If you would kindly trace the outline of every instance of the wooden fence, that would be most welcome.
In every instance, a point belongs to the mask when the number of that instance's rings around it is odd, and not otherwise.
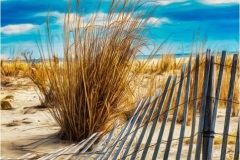
[[[216,57],[211,55],[210,50],[207,50],[206,55],[205,68],[203,80],[202,93],[200,99],[201,100],[200,113],[197,115],[197,106],[199,83],[199,76],[200,56],[196,55],[194,74],[192,74],[192,56],[187,64],[183,64],[180,77],[174,76],[169,76],[164,89],[158,92],[156,96],[150,97],[140,100],[130,119],[120,129],[117,121],[113,129],[96,143],[97,140],[103,133],[96,133],[87,139],[54,152],[46,154],[38,160],[59,159],[132,159],[165,159],[195,159],[197,160],[202,159],[206,160],[215,159],[219,159],[224,160],[230,157],[226,157],[229,134],[229,128],[231,120],[232,104],[237,102],[233,102],[234,83],[236,79],[236,75],[240,72],[237,67],[238,59],[238,54],[233,55],[229,85],[223,87],[229,87],[226,110],[224,117],[224,126],[217,126],[224,129],[221,133],[217,133],[216,130],[220,96],[226,57],[226,52],[222,51],[221,62],[217,65],[216,61]],[[240,118],[236,117],[238,122],[232,125],[236,129],[237,135],[233,136],[237,142],[233,145],[232,152],[232,159],[239,160],[240,132]],[[194,95],[192,110],[192,126],[186,126],[189,109],[189,104],[190,90]],[[214,154],[214,139],[218,134],[222,135],[222,142],[219,149],[219,154]],[[183,106],[183,120],[181,124],[176,124],[179,108]],[[32,154],[28,154],[18,159],[27,159]],[[189,86],[192,78],[194,81],[194,87]],[[188,137],[189,142],[187,146],[183,141]],[[174,99],[174,93],[175,87],[177,90],[177,97]],[[190,131],[188,136],[185,135],[186,127]],[[219,66],[219,72],[216,72],[216,65]],[[180,104],[181,97],[185,103]],[[183,148],[185,148],[185,154],[183,154]],[[177,131],[176,126],[180,128]],[[175,102],[172,104],[173,98]],[[184,91],[184,98],[182,96]],[[174,141],[178,143],[173,144]]]

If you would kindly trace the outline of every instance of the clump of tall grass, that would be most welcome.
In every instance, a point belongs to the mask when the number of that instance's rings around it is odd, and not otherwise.
[[[226,108],[228,100],[228,92],[230,84],[231,70],[233,56],[231,55],[227,55],[226,58],[225,64],[222,81],[218,108]],[[198,84],[197,101],[197,107],[198,111],[200,110],[203,84],[204,84],[204,75],[206,59],[204,58],[205,56],[203,53],[200,57],[199,68]],[[193,65],[191,73],[190,94],[188,105],[189,105],[189,109],[188,116],[187,125],[190,125],[192,121],[193,106],[194,98],[194,88],[193,90],[195,83],[194,76],[196,73],[196,67],[195,60],[193,60]],[[236,116],[239,114],[240,108],[239,101],[240,103],[240,94],[239,75],[237,70],[235,81],[233,95],[232,112],[232,116]],[[217,55],[216,56],[216,62],[215,85],[217,85],[218,76],[220,68],[220,66],[221,56]],[[183,107],[179,108],[178,118],[177,122],[181,122],[183,117]],[[239,57],[237,67],[238,71],[240,67],[239,62],[240,58]],[[184,99],[182,97],[180,104],[184,103]],[[185,95],[185,91],[183,91],[182,95]]]
[[[10,104],[10,100],[13,100],[14,97],[11,95],[7,95],[9,96],[5,96],[4,98],[1,98],[0,102],[1,106],[1,110],[9,110],[13,109],[12,105]]]
[[[25,63],[21,61],[19,57],[16,57],[11,60],[7,60],[1,59],[0,65],[1,67],[1,76],[10,77],[8,76],[14,77],[21,76],[25,76],[29,70],[28,69],[28,65]]]
[[[0,63],[1,75],[1,85],[5,87],[9,87],[13,85],[13,79],[23,77],[27,77],[27,76],[29,72],[28,64],[24,62],[19,58],[21,57],[13,57],[11,60],[1,59]]]
[[[174,54],[166,53],[168,54],[162,54],[160,58],[153,58],[145,60],[141,60],[135,61],[133,66],[132,69],[133,72],[137,72],[141,74],[157,75],[161,75],[161,74],[170,72],[175,73],[176,73],[181,70],[181,67],[185,60],[184,58],[179,58],[178,60]]]
[[[131,1],[125,0],[124,2],[120,1],[112,1],[109,11],[101,24],[97,24],[98,14],[93,15],[88,22],[84,22],[84,14],[75,13],[75,14],[70,13],[70,6],[69,11],[65,16],[64,25],[64,49],[63,60],[59,62],[57,57],[50,60],[46,61],[42,52],[42,73],[47,80],[40,79],[34,71],[30,76],[33,81],[37,86],[44,97],[43,103],[50,108],[50,112],[60,126],[61,130],[58,136],[70,140],[81,140],[88,137],[95,132],[103,131],[105,132],[111,129],[116,119],[124,120],[129,112],[133,110],[134,105],[127,106],[123,105],[126,101],[130,82],[136,74],[130,71],[132,63],[140,49],[145,45],[144,36],[146,32],[145,28],[149,17],[142,18],[143,13],[135,12],[138,5],[134,5],[130,8],[128,5]],[[52,36],[48,25],[49,37]],[[53,54],[50,50],[49,57],[53,57]],[[82,3],[78,1],[79,7]]]
[[[164,89],[166,82],[167,76],[172,75],[177,75],[180,79],[180,71],[183,64],[187,62],[187,59],[181,58],[177,60],[173,55],[166,54],[158,59],[154,59],[145,63],[142,61],[135,62],[133,68],[132,67],[133,72],[137,72],[141,68],[142,68],[139,73],[142,73],[137,77],[138,81],[135,82],[135,86],[138,86],[138,89],[134,92],[140,92],[138,91],[144,92],[141,96],[148,94],[148,91],[152,91],[156,90],[156,88],[160,89]],[[219,108],[226,108],[228,97],[228,92],[231,73],[232,60],[233,56],[231,55],[227,55],[225,64],[221,90],[219,101]],[[197,108],[199,112],[200,110],[203,84],[206,59],[205,58],[206,56],[203,50],[197,52],[200,56],[198,79],[198,87],[197,100],[196,98],[197,104]],[[190,95],[188,103],[189,108],[188,113],[187,125],[191,125],[192,121],[193,108],[194,102],[194,87],[196,84],[195,80],[196,68],[196,60],[194,55],[192,58],[191,80],[190,83]],[[232,112],[232,116],[238,116],[240,109],[239,101],[240,103],[239,67],[240,69],[239,58],[238,63],[235,84],[233,95]],[[187,77],[188,72],[186,68],[183,84],[183,88],[181,97],[180,102],[177,121],[182,123],[183,117],[184,103],[186,103],[184,99],[185,95],[185,90]],[[219,73],[220,65],[216,64],[215,83],[216,84],[218,79],[217,78]],[[175,103],[177,96],[177,90],[176,88],[173,95],[172,108],[175,107]],[[221,58],[220,54],[216,54],[216,63],[220,64]],[[168,101],[166,100],[163,106],[162,113],[164,113]],[[169,98],[170,88],[167,93],[167,99]],[[178,88],[178,83],[175,87]],[[174,111],[172,109],[170,112]]]
[[[228,136],[228,139],[227,144],[236,144],[237,131],[231,131]],[[219,135],[215,137],[214,140],[214,145],[217,145],[222,144],[223,136],[221,135]],[[190,142],[190,138],[184,138],[184,143],[189,144]],[[193,142],[195,143],[197,142],[197,138],[195,137]]]
[[[224,70],[223,80],[222,85],[220,96],[220,107],[222,107],[222,108],[227,106],[228,95],[231,75],[232,62],[233,56],[228,55],[226,58]],[[240,57],[238,57],[238,61],[236,74],[234,88],[233,95],[232,112],[232,116],[237,116],[239,115],[240,107],[240,76],[239,72],[240,68]],[[217,63],[220,63],[220,57],[217,57]],[[217,69],[218,71],[220,67],[220,66],[218,64]],[[227,87],[224,87],[225,86]]]

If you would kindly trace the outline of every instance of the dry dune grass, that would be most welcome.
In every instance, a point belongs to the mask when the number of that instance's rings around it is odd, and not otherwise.
[[[156,90],[160,89],[163,90],[166,84],[167,76],[172,75],[172,76],[177,75],[180,80],[180,71],[183,63],[187,63],[187,60],[181,59],[177,61],[176,57],[175,57],[170,54],[166,54],[161,57],[157,59],[152,60],[152,63],[144,63],[144,61],[137,61],[133,66],[132,71],[135,72],[139,72],[139,75],[138,80],[134,81],[134,86],[138,86],[137,92],[141,90],[142,94],[138,96],[138,98],[142,96],[147,95],[147,93],[156,93]],[[220,108],[225,108],[227,104],[229,84],[230,80],[231,73],[231,69],[233,56],[231,55],[227,55],[225,65],[220,96],[219,105]],[[194,78],[196,71],[196,61],[194,56],[192,62],[192,66],[190,86],[190,95],[188,107],[189,107],[187,125],[191,124],[192,120],[194,93],[194,87],[196,83],[194,80]],[[200,107],[202,92],[204,74],[205,66],[205,54],[200,54],[198,86],[197,101],[197,110],[199,111]],[[232,115],[237,116],[240,109],[239,103],[240,101],[239,70],[240,66],[238,59],[237,73],[233,97],[233,104]],[[181,96],[179,109],[177,121],[181,123],[183,116],[183,111],[185,100],[184,101],[185,93],[186,79],[187,73],[187,68],[185,72],[185,77],[183,83],[183,88]],[[171,106],[175,108],[175,103],[177,96],[178,83],[175,87],[172,104]],[[167,99],[169,99],[170,89],[169,88],[163,108],[162,113],[166,111]],[[216,71],[215,75],[218,76],[220,66],[216,64]],[[221,57],[219,54],[216,57],[216,63],[220,63]],[[142,69],[140,73],[138,69],[138,67]],[[171,113],[173,112],[173,108],[170,112]],[[215,85],[217,82],[217,77],[216,79]]]
[[[235,144],[236,142],[237,131],[231,131],[228,136],[228,139],[227,144]],[[217,135],[214,139],[214,145],[217,145],[222,144],[223,136],[221,135]],[[190,142],[190,138],[184,138],[184,143],[189,144]],[[197,137],[196,139],[195,137],[193,142],[196,143],[197,141]]]
[[[220,105],[221,107],[225,107],[227,104],[226,100],[227,100],[229,85],[230,80],[231,76],[232,57],[233,56],[228,56],[227,55],[225,64],[226,66],[224,70],[223,80],[222,85],[220,97]],[[233,110],[232,115],[234,116],[238,116],[238,113],[240,109],[240,73],[240,58],[239,56],[238,61],[237,70],[234,87],[233,102],[235,103],[232,103]],[[218,57],[217,62],[218,63],[220,63],[220,57]],[[219,66],[217,68],[219,71]]]
[[[7,61],[3,59],[1,59],[1,76],[14,76],[12,77],[21,76],[25,76],[29,70],[27,64],[21,61],[19,57],[15,57],[17,58],[13,58],[11,61]]]
[[[168,54],[162,54],[160,58],[156,59],[144,60],[135,61],[133,65],[132,70],[133,72],[137,72],[140,74],[148,74],[161,75],[167,72],[169,75],[169,72],[173,72],[175,74],[180,70],[182,65],[185,61],[184,57],[178,60],[177,59],[174,54],[166,53]]]
[[[164,54],[158,59],[136,60],[131,60],[126,66],[132,71],[130,71],[134,76],[131,77],[131,81],[129,83],[126,87],[125,94],[127,98],[124,98],[124,106],[129,106],[130,110],[131,110],[139,99],[147,96],[155,94],[159,89],[163,89],[166,82],[167,76],[172,75],[177,75],[180,79],[180,70],[182,65],[188,61],[183,58],[177,60],[177,58],[171,54]],[[29,75],[33,76],[32,79],[39,87],[46,85],[48,77],[52,74],[47,72],[51,70],[51,65],[54,69],[59,65],[58,58],[53,54],[51,64],[48,60],[46,63],[32,63],[28,66],[18,58],[15,59],[9,62],[2,60],[1,65],[2,78],[9,76],[19,76],[17,75],[25,76]],[[224,108],[227,104],[226,100],[227,100],[229,85],[231,69],[232,61],[232,56],[227,54],[225,65],[221,90],[219,105],[220,108]],[[239,70],[240,66],[238,60],[238,67],[237,74],[235,82],[235,86],[233,100],[233,110],[232,115],[235,117],[240,109],[239,102],[240,91],[239,80]],[[195,58],[193,58],[193,62],[191,76],[191,85],[190,94],[188,122],[189,126],[191,123],[191,119],[193,103],[193,94],[194,90],[193,89],[195,84],[194,79],[196,65],[195,62]],[[198,98],[201,97],[204,73],[205,56],[203,53],[200,57],[200,61],[198,85]],[[182,118],[183,109],[180,109],[179,112],[178,121],[181,122]],[[176,99],[177,91],[175,88],[172,107]],[[216,57],[216,63],[220,63],[221,57],[219,54]],[[216,76],[218,76],[220,66],[216,64]],[[199,110],[201,99],[199,98],[197,100],[198,111]],[[180,104],[184,104],[184,99],[181,99]],[[182,95],[185,96],[185,92],[183,89]],[[166,103],[164,103],[163,111],[166,106]],[[185,86],[186,78],[185,78],[183,87]],[[170,91],[168,91],[167,98],[168,99]],[[187,70],[185,75],[187,75]],[[184,108],[180,106],[179,108]],[[175,86],[178,88],[178,85]]]
[[[126,1],[124,6],[118,6],[118,1],[113,1],[105,23],[102,25],[94,25],[97,17],[93,17],[86,26],[83,25],[81,15],[73,17],[70,12],[65,16],[64,29],[64,54],[63,61],[59,62],[57,56],[50,51],[49,54],[50,60],[45,60],[41,63],[29,63],[28,66],[17,59],[8,63],[1,61],[1,75],[8,76],[25,75],[29,76],[36,85],[42,94],[42,103],[46,106],[50,108],[51,113],[59,125],[61,126],[60,137],[70,140],[80,140],[88,137],[95,132],[103,131],[106,132],[110,130],[116,119],[125,120],[130,116],[137,102],[141,98],[155,94],[159,89],[163,90],[166,84],[167,76],[172,75],[180,76],[180,71],[183,64],[186,60],[182,59],[178,60],[171,54],[166,54],[156,60],[136,60],[136,55],[141,47],[147,44],[143,40],[144,32],[143,28],[146,26],[148,19],[141,19],[142,13],[135,14],[134,7],[127,15],[125,11],[130,8],[126,7],[129,1]],[[225,66],[220,99],[219,107],[225,107],[228,93],[231,68]],[[189,109],[187,125],[190,125],[192,120],[193,99],[194,77],[196,65],[193,57],[191,79]],[[200,59],[198,96],[197,105],[199,110],[202,91],[204,72],[205,55],[203,53]],[[239,79],[239,62],[238,65],[238,72],[235,83],[235,87],[233,101],[239,103],[240,92]],[[181,122],[183,116],[183,104],[179,109],[177,122]],[[173,97],[172,107],[175,107],[178,86],[176,84]],[[185,77],[183,85],[183,89],[180,104],[184,103],[186,79]],[[233,103],[233,115],[236,115],[240,109],[238,103]],[[231,66],[232,62],[232,56],[228,55],[226,61],[226,66]],[[166,111],[167,100],[163,107],[162,114]],[[121,9],[118,15],[113,12],[119,7]],[[167,94],[166,99],[169,99],[170,89]],[[74,28],[70,28],[72,24],[74,18]],[[220,57],[217,57],[217,63],[220,63]],[[217,66],[217,74],[218,76],[219,66]],[[42,52],[43,60],[45,58]]]
[[[219,102],[219,108],[225,108],[227,104],[228,96],[228,92],[230,84],[229,85],[231,74],[231,69],[233,56],[231,55],[227,55],[225,65],[227,66],[224,68],[224,72],[223,76]],[[237,75],[235,80],[235,84],[233,96],[232,110],[232,114],[233,116],[237,116],[239,112],[240,108],[239,104],[240,100],[240,95],[239,76],[239,72],[240,64],[239,66],[239,61],[238,59],[238,64],[237,69],[238,67]],[[204,68],[205,62],[205,58],[200,58],[199,76],[198,81],[197,106],[197,110],[201,109],[200,108],[201,103],[202,91],[204,74],[205,66]],[[190,125],[192,121],[193,106],[194,98],[194,89],[195,81],[194,83],[195,67],[195,61],[193,64],[191,75],[190,93],[189,104],[189,108],[187,124]],[[179,107],[178,120],[176,121],[180,122],[182,121],[183,113],[183,107]],[[219,65],[216,65],[216,71],[215,75],[216,79],[215,80],[215,84],[217,84],[217,79],[220,67]],[[220,63],[221,56],[217,56],[216,63]],[[184,99],[182,98],[180,102],[180,104],[184,103]],[[183,89],[183,92],[182,97],[184,97],[185,93]],[[187,80],[183,81],[186,82],[186,81]]]
[[[230,144],[236,144],[237,131],[234,131],[230,132],[228,136],[228,139],[227,143]],[[216,136],[215,140],[214,138],[214,143],[215,145],[223,143],[222,142],[223,136],[222,135],[220,136]]]
[[[128,96],[131,92],[129,86],[136,75],[136,73],[131,72],[132,64],[139,49],[145,45],[143,38],[148,18],[142,19],[142,13],[135,13],[137,5],[129,10],[128,5],[131,1],[124,1],[124,5],[120,5],[117,1],[113,1],[107,17],[106,22],[102,25],[95,25],[96,17],[93,16],[86,26],[83,25],[81,14],[73,17],[70,12],[65,16],[64,29],[64,55],[63,60],[60,64],[57,58],[50,51],[49,55],[54,61],[43,61],[40,68],[34,67],[36,71],[32,68],[30,76],[41,92],[44,96],[43,103],[49,107],[52,115],[61,128],[60,137],[70,140],[81,140],[88,137],[94,133],[101,131],[105,132],[111,129],[116,119],[125,120],[127,115],[134,109],[135,105],[126,105],[128,100]],[[116,9],[121,11],[117,15],[114,13]],[[46,80],[42,78],[40,77],[46,77]],[[125,13],[128,9],[128,14]],[[71,29],[72,25],[75,28]]]
[[[15,57],[10,60],[1,59],[0,65],[1,73],[1,86],[8,87],[8,86],[12,86],[13,84],[12,78],[26,77],[29,73],[29,71],[28,64],[22,61],[19,57]]]
[[[15,98],[11,95],[7,95],[9,96],[5,96],[4,98],[1,98],[0,102],[1,106],[1,110],[9,110],[13,109],[12,105],[11,105],[10,101],[14,99]]]
[[[219,108],[226,108],[227,103],[228,99],[228,92],[230,84],[231,70],[233,56],[231,55],[227,55],[225,63],[224,71],[223,76],[219,102]],[[240,95],[239,76],[239,72],[240,64],[239,66],[239,61],[238,59],[238,64],[237,69],[238,67],[237,75],[235,80],[235,84],[233,96],[232,110],[232,114],[233,116],[237,116],[240,109],[239,103],[240,101]],[[193,89],[195,84],[194,80],[195,68],[193,65],[193,71],[191,77],[190,97],[189,108],[188,121],[188,125],[190,125],[192,120],[191,117],[193,109],[193,103],[194,97],[193,93],[194,91]],[[200,61],[199,73],[199,77],[198,81],[199,85],[198,90],[198,96],[196,97],[201,97],[203,84],[204,73],[205,67],[204,68],[205,61],[206,60],[202,57]],[[216,64],[215,83],[216,86],[217,84],[217,78],[219,73],[220,65]],[[182,117],[183,110],[182,107],[179,111],[178,121],[181,121]],[[197,109],[199,110],[200,108],[201,98],[197,98]],[[221,58],[221,56],[216,56],[216,63],[220,64]]]

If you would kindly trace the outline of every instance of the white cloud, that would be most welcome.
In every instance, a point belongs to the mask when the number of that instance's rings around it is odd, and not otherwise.
[[[207,4],[220,4],[233,3],[239,3],[239,0],[198,0],[202,3]]]
[[[239,0],[195,0],[198,1],[201,3],[210,5],[213,4],[219,4],[234,3],[239,3]],[[173,3],[182,2],[192,2],[189,0],[157,0],[153,2],[149,2],[149,3],[161,5],[163,6],[168,5]]]
[[[158,0],[155,2],[154,3],[165,6],[166,5],[168,5],[174,3],[180,2],[184,2],[187,0]]]
[[[134,18],[130,17],[132,15],[126,15],[128,14],[121,15],[117,13],[113,14],[112,13],[112,17],[110,24],[109,21],[107,20],[109,15],[107,13],[99,12],[97,13],[95,13],[87,14],[81,17],[81,19],[77,19],[80,18],[74,13],[72,13],[68,16],[70,17],[69,20],[71,22],[72,26],[73,27],[77,25],[76,23],[78,23],[75,21],[79,20],[83,23],[80,24],[84,27],[89,25],[100,26],[106,25],[107,23],[112,25],[116,24],[117,23],[122,20],[122,16],[123,17],[131,21],[134,21]],[[164,23],[170,23],[171,21],[167,18],[166,17],[160,18],[152,17],[148,19],[147,23],[150,24],[161,25]],[[49,16],[53,16],[57,18],[56,23],[61,24],[65,23],[64,22],[64,17],[65,17],[64,13],[55,12],[51,12]],[[95,17],[94,24],[89,24],[88,22],[94,17]],[[45,16],[48,14],[46,13],[40,13],[35,16]]]
[[[8,34],[17,34],[26,32],[31,30],[37,27],[36,25],[30,24],[19,24],[17,25],[8,25],[0,28],[1,33]]]
[[[41,16],[46,17],[49,15],[52,17],[56,17],[57,19],[56,23],[63,23],[64,21],[64,13],[60,13],[60,12],[55,11],[53,12],[48,12],[50,13],[46,12],[38,13],[33,16],[37,17]]]
[[[173,3],[182,2],[189,1],[187,0],[130,0],[130,2],[134,2],[135,1],[139,3],[140,4],[144,3],[145,4],[150,4],[161,5],[165,6],[163,5],[168,5]],[[111,2],[111,0],[101,0],[107,2]],[[121,1],[124,2],[124,0]]]
[[[160,18],[151,17],[150,19],[149,17],[148,23],[151,24],[162,25],[164,23],[171,23],[171,21],[167,18],[166,17]]]

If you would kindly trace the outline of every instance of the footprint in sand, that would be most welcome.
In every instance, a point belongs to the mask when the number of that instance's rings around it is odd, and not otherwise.
[[[29,119],[27,118],[23,118],[25,119],[22,119],[22,123],[27,124],[29,124],[33,122]]]
[[[12,122],[6,124],[6,127],[10,127],[17,126],[21,125],[21,121],[17,120],[13,120]]]
[[[37,112],[38,110],[42,111],[46,109],[46,106],[42,105],[38,105],[36,106],[28,107],[24,107],[23,110],[23,114],[33,114]]]
[[[23,124],[29,124],[33,122],[30,120],[31,119],[25,118],[21,120],[14,120],[11,122],[6,124],[5,123],[6,127],[20,126],[23,122]]]
[[[23,110],[23,114],[33,114],[37,112],[37,109],[33,108],[26,108]]]

